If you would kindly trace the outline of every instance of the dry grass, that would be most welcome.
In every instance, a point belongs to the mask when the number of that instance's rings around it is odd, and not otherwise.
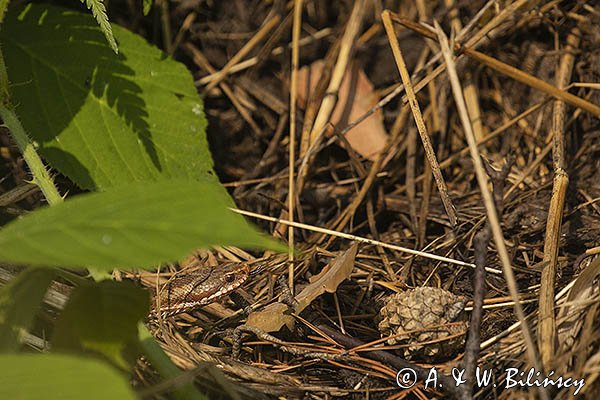
[[[251,211],[255,222],[285,241],[293,232],[295,255],[249,254],[233,248],[201,253],[207,263],[237,258],[269,265],[241,293],[256,311],[277,300],[282,292],[292,295],[277,282],[282,275],[294,283],[292,290],[298,294],[314,274],[357,240],[360,244],[352,275],[331,294],[323,294],[299,315],[294,315],[295,327],[277,332],[243,334],[240,359],[230,358],[231,330],[246,320],[239,308],[226,302],[155,326],[154,333],[177,365],[194,373],[200,382],[212,381],[198,363],[217,365],[219,373],[237,382],[234,388],[227,384],[214,391],[226,397],[252,398],[273,396],[323,398],[346,396],[377,398],[429,398],[450,394],[444,389],[424,389],[423,384],[403,391],[396,386],[396,372],[404,362],[377,332],[378,310],[388,295],[417,286],[438,286],[469,299],[468,310],[473,296],[474,236],[489,218],[494,241],[489,244],[478,366],[495,369],[497,381],[502,381],[506,367],[526,369],[535,364],[562,375],[585,379],[585,398],[598,396],[600,296],[596,282],[600,241],[599,109],[600,97],[595,86],[600,79],[600,9],[592,1],[508,2],[374,2],[336,3],[299,0],[268,5],[258,1],[232,7],[182,4],[168,15],[181,44],[174,54],[197,65],[199,91],[204,92],[217,168],[241,210]],[[329,124],[344,71],[352,60],[360,64],[383,98],[365,117],[382,108],[390,137],[388,147],[371,162],[356,155],[340,137],[362,120]],[[296,68],[324,58],[326,72],[316,97],[310,98],[304,111],[297,108]],[[492,167],[500,168],[509,155],[514,159],[497,214],[480,154]],[[475,390],[475,398],[514,398],[526,391],[549,398],[569,398],[573,389],[552,388],[542,393],[530,388],[506,389],[500,387]],[[435,366],[444,373],[461,364],[464,352],[455,352],[440,360],[413,360],[422,367]],[[450,37],[450,47],[442,54],[433,21]],[[139,380],[147,380],[149,368],[141,364]],[[175,27],[185,22],[188,37]]]

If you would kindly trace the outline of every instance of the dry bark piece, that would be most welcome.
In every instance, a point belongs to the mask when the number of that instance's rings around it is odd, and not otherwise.
[[[402,349],[405,359],[424,358],[429,359],[446,358],[451,356],[464,345],[465,334],[468,327],[464,310],[465,304],[464,298],[455,295],[443,289],[431,287],[420,287],[390,296],[380,311],[381,321],[378,326],[382,337],[397,335],[401,336],[388,339],[387,343],[391,345],[402,344],[409,345]],[[457,337],[446,340],[443,339],[461,333],[463,333]],[[437,343],[424,343],[434,341]]]
[[[341,124],[345,125],[356,120],[377,104],[380,99],[370,81],[362,69],[352,65],[347,69],[338,94],[338,100],[331,117],[332,124],[337,126]],[[386,146],[388,136],[385,130],[382,112],[379,110],[346,133],[345,138],[354,150],[362,156],[371,160]],[[298,74],[298,88],[299,106],[304,107],[309,95],[316,87],[322,76],[324,63],[321,59],[308,66],[303,67]]]

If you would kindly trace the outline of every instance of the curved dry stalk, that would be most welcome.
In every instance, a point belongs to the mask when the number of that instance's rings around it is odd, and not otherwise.
[[[553,106],[552,126],[554,175],[552,195],[547,219],[543,261],[545,265],[542,271],[539,304],[538,327],[538,341],[543,364],[546,369],[550,370],[554,361],[556,338],[556,324],[553,298],[558,257],[558,252],[564,205],[569,178],[565,168],[566,163],[564,151],[565,143],[564,133],[566,105],[562,100],[555,100]],[[575,58],[573,51],[579,46],[581,32],[575,26],[568,36],[564,54],[556,71],[556,84],[558,89],[562,89],[568,85],[571,76]]]

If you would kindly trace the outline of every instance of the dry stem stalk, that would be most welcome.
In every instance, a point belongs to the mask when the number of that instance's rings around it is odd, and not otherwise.
[[[261,135],[261,130],[245,107],[241,104],[231,88],[226,82],[221,82],[220,85],[221,89],[230,100],[236,109],[257,135]],[[211,64],[201,51],[190,42],[186,42],[183,47],[192,57],[195,64],[204,69],[210,73],[217,73],[216,69]]]
[[[542,80],[484,54],[480,52],[464,47],[461,49],[466,55],[499,72],[527,85],[550,95],[556,98],[572,105],[583,109],[600,118],[600,106],[592,103],[549,84]]]
[[[464,87],[463,92],[468,108],[470,119],[474,130],[475,136],[478,141],[484,137],[484,132],[481,117],[481,112],[479,104],[478,89],[475,82],[472,70],[465,70],[463,81]],[[449,15],[452,28],[455,32],[460,32],[462,29],[462,24],[459,17],[458,10],[455,6],[455,0],[444,0],[445,5],[450,10]]]
[[[323,70],[319,81],[313,90],[311,90],[307,99],[304,114],[299,153],[300,158],[305,158],[309,148],[315,143],[310,138],[313,124],[319,111],[319,107],[326,90],[326,85],[330,79],[335,59],[339,52],[340,44],[340,40],[336,40],[328,50],[324,60]],[[303,177],[299,173],[296,185],[299,192],[303,187]]]
[[[337,101],[337,95],[350,61],[351,52],[359,32],[364,12],[365,0],[359,0],[354,3],[354,7],[352,11],[340,44],[340,48],[336,63],[324,97],[311,129],[309,121],[312,120],[314,109],[309,101],[305,114],[304,125],[300,147],[300,156],[303,160],[302,164],[299,170],[295,187],[295,196],[299,196],[303,189],[308,168],[314,157],[318,143],[321,140]],[[281,234],[285,226],[278,224],[273,232]],[[287,212],[283,211],[280,215],[280,219],[287,219]],[[330,52],[336,50],[330,48]],[[317,91],[319,90],[318,84]]]
[[[563,210],[569,179],[568,174],[564,169],[566,164],[564,150],[565,145],[564,140],[565,115],[566,107],[564,102],[560,100],[555,100],[553,106],[552,130],[553,144],[553,157],[554,171],[553,188],[547,220],[544,247],[544,259],[545,265],[542,271],[539,304],[538,329],[538,341],[543,365],[546,370],[552,369],[556,342],[556,324],[554,310],[554,291],[560,234],[562,223]],[[569,84],[575,57],[573,51],[579,46],[580,38],[580,31],[576,26],[568,35],[564,54],[561,58],[556,74],[556,86],[561,90]]]
[[[337,94],[350,61],[351,52],[359,32],[364,12],[364,8],[365,0],[360,0],[355,3],[339,47],[340,48],[336,63],[331,78],[320,107],[318,111],[313,107],[313,103],[309,101],[306,109],[300,147],[300,156],[303,160],[299,170],[295,187],[295,196],[302,192],[308,171],[308,167],[311,163],[316,153],[317,142],[321,140],[337,101]],[[274,230],[274,234],[282,234],[285,227],[279,223]],[[285,210],[280,213],[280,219],[287,219],[287,213]],[[335,47],[330,49],[329,55],[334,53],[337,49]],[[316,93],[320,91],[320,85],[317,85]],[[313,116],[315,118],[311,128],[309,122],[313,120]]]
[[[418,232],[425,232],[421,227],[426,228],[426,222],[420,223],[424,220],[417,217],[416,185],[415,176],[416,168],[417,130],[410,126],[406,135],[406,180],[407,194],[409,205],[409,211],[414,232],[419,237]],[[439,132],[439,115],[438,111],[435,107],[436,103],[435,79],[428,84],[428,90],[431,103],[431,117],[434,132]],[[425,64],[430,53],[429,47],[425,46],[421,52],[415,70],[421,70]],[[423,203],[420,209],[421,213],[427,212],[429,200],[423,192]],[[431,180],[432,172],[426,156],[424,162],[426,166],[424,174]],[[424,240],[417,240],[417,249],[424,245]],[[420,19],[423,20],[427,17],[420,11]],[[423,3],[419,8],[426,9]],[[406,108],[407,112],[411,110],[410,106]],[[426,189],[431,193],[431,188]],[[422,190],[425,192],[425,185]],[[409,270],[408,265],[407,263],[407,271]],[[427,207],[423,207],[427,204]]]
[[[376,240],[336,231],[320,227],[302,223],[289,221],[252,212],[233,208],[228,208],[234,212],[249,217],[261,219],[267,221],[279,223],[314,232],[330,235],[337,237],[382,247],[406,253],[456,265],[474,268],[474,264],[465,262],[447,257],[437,255],[404,247],[383,242]],[[501,276],[502,272],[496,269],[486,267],[486,271]]]
[[[301,162],[298,171],[294,188],[295,200],[297,202],[304,187],[309,168],[318,151],[322,135],[312,142],[310,140],[311,127],[318,111],[318,100],[324,95],[325,89],[325,82],[329,80],[334,57],[338,53],[339,43],[336,41],[333,46],[329,49],[325,59],[321,80],[316,86],[315,90],[308,97],[304,115],[300,143],[299,153],[298,157]],[[286,228],[284,225],[278,223],[274,229],[273,234],[279,236],[283,236]],[[280,214],[280,219],[287,219],[287,210],[282,210]],[[301,207],[297,212],[301,212]]]
[[[469,46],[476,46],[480,45],[479,41],[484,38],[502,22],[509,17],[521,7],[531,0],[517,0],[504,9],[495,17],[491,20],[478,32],[470,39],[465,43]],[[377,104],[364,114],[350,123],[339,134],[343,135],[377,111],[382,108],[404,91],[404,85],[400,84],[382,99]],[[456,39],[461,40],[467,33],[472,31],[473,26],[480,21],[482,15],[494,5],[495,1],[488,1],[479,11],[474,19],[462,30],[457,34]],[[445,64],[441,64],[414,85],[414,91],[417,93],[442,73],[445,68]],[[433,64],[439,60],[440,52],[430,59],[424,69],[429,69]],[[393,20],[402,24],[405,19],[392,15]],[[407,102],[404,96],[402,100],[403,105]]]
[[[204,92],[207,93],[216,87],[227,75],[229,70],[235,65],[244,57],[280,22],[281,18],[279,15],[275,15],[274,17],[267,21],[251,39],[235,54],[215,76],[211,82],[206,87]]]
[[[295,139],[296,133],[296,122],[297,88],[298,84],[297,79],[299,59],[299,45],[301,26],[302,6],[303,0],[295,0],[294,9],[292,40],[291,74],[290,85],[290,130],[289,151],[288,208],[288,220],[294,221],[295,190],[294,192],[295,182],[295,149],[296,143]],[[294,227],[288,226],[288,242],[289,248],[288,257],[289,261],[288,272],[288,285],[292,294],[294,290]]]
[[[390,15],[390,11],[387,10],[382,13],[382,19],[395,60],[404,85],[409,104],[411,107],[417,128],[419,132],[427,158],[431,167],[440,195],[443,204],[452,227],[456,226],[457,220],[456,210],[449,196],[446,184],[442,174],[425,125],[422,116],[418,102],[410,80],[410,76],[407,70],[406,66],[395,32]]]
[[[476,47],[484,42],[482,39],[488,37],[493,30],[497,28],[500,23],[511,16],[521,7],[528,3],[531,0],[518,0],[505,8],[479,31],[470,39],[466,43],[467,46]],[[404,85],[400,84],[382,99],[377,104],[364,114],[350,123],[339,134],[343,135],[377,111],[382,108],[404,91]],[[414,91],[417,93],[426,86],[443,72],[445,68],[445,64],[441,64],[414,85]],[[463,29],[457,34],[456,39],[461,40],[468,32],[472,31],[473,26],[478,22],[482,16],[494,3],[494,1],[488,1],[485,6],[481,8],[474,19]],[[405,25],[404,22],[413,23],[392,13],[392,19],[401,24],[413,29],[410,25]],[[425,67],[427,69],[437,62],[441,54],[439,53],[432,57]],[[405,96],[401,98],[403,104],[408,103]]]
[[[515,313],[521,324],[522,332],[526,345],[527,355],[531,364],[540,371],[540,365],[532,335],[526,322],[523,309],[519,301],[520,297],[506,246],[492,195],[488,187],[487,175],[484,169],[468,114],[461,86],[459,81],[455,63],[452,57],[447,38],[439,25],[435,22],[436,31],[446,65],[446,69],[448,74],[456,104],[469,146],[479,187],[483,198],[489,225],[491,229],[494,240],[502,265],[504,274],[510,294],[514,302]],[[540,387],[539,390],[542,398],[548,398],[545,389]]]
[[[600,118],[600,106],[592,103],[582,98],[560,89],[542,80],[514,67],[478,51],[469,46],[472,39],[463,45],[455,43],[455,49],[459,54],[461,53],[509,77],[535,89],[539,90],[555,98],[580,108]],[[429,28],[400,17],[395,16],[393,20],[429,39],[436,39],[435,33]],[[439,66],[434,72],[439,69]]]
[[[314,33],[299,40],[299,46],[304,46],[306,45],[322,39],[330,35],[332,30],[331,28],[324,28]],[[227,71],[227,75],[242,71],[258,64],[260,60],[256,56],[245,60],[233,66]],[[198,85],[207,85],[214,79],[217,77],[219,72],[217,71],[201,78],[195,82]],[[288,46],[280,46],[273,49],[270,53],[270,55],[275,56],[282,55]]]
[[[473,279],[473,305],[463,360],[463,365],[465,369],[464,373],[467,385],[459,389],[461,399],[470,400],[473,398],[472,392],[474,385],[477,362],[480,352],[480,342],[481,338],[480,333],[483,313],[485,292],[486,292],[485,271],[485,265],[487,261],[488,246],[492,235],[489,219],[484,226],[475,234],[473,239],[474,255],[476,267]],[[493,195],[497,209],[498,214],[502,216],[504,205],[502,199],[502,194],[504,190],[505,181],[509,173],[514,160],[510,158],[499,172],[490,165],[486,163],[486,169],[489,176],[492,181],[493,189]]]
[[[365,0],[357,0],[355,2],[341,42],[339,54],[330,81],[320,108],[312,128],[310,136],[310,142],[314,142],[329,121],[337,101],[337,94],[341,85],[350,61],[350,57],[360,29],[364,12]]]
[[[425,245],[427,226],[427,219],[429,212],[432,189],[432,172],[431,165],[424,159],[425,168],[424,171],[425,180],[422,186],[422,201],[420,207],[418,219],[415,214],[416,228],[417,248],[423,248]],[[430,100],[432,131],[440,133],[441,131],[440,111],[438,107],[436,81],[433,79],[427,87]],[[426,8],[424,3],[419,7],[419,20],[424,21],[428,19],[426,12]],[[457,9],[453,9],[453,13],[452,22],[457,21],[458,15]],[[416,184],[414,169],[411,172],[412,185]],[[423,66],[420,61],[415,70],[420,70]],[[410,187],[408,180],[408,167],[407,170],[407,187]],[[457,31],[461,31],[462,27],[457,25]],[[433,72],[431,67],[427,69],[428,73]],[[450,9],[452,4],[445,3]],[[422,55],[429,54],[429,50],[426,54],[424,51]],[[425,63],[424,57],[421,62]],[[409,159],[407,150],[407,161]],[[451,2],[454,0],[446,0]],[[409,272],[407,267],[407,273]]]
[[[170,55],[172,55],[173,51],[171,35],[171,17],[169,13],[169,5],[167,0],[162,0],[159,2],[160,10],[160,14],[162,30],[163,38],[163,44],[166,52]]]

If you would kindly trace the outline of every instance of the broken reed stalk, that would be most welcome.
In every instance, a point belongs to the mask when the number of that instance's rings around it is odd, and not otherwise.
[[[555,100],[553,105],[552,128],[552,138],[554,171],[553,186],[546,226],[543,261],[545,264],[542,271],[539,299],[538,330],[538,341],[543,365],[546,370],[551,370],[554,360],[556,341],[556,323],[554,311],[554,289],[561,227],[565,200],[569,179],[566,171],[565,148],[565,120],[566,106],[563,100]],[[574,51],[579,47],[581,31],[575,26],[566,38],[565,54],[561,58],[556,71],[556,86],[560,91],[567,86],[571,78],[575,58]]]
[[[410,107],[413,113],[414,119],[423,144],[424,150],[431,168],[444,207],[452,227],[456,226],[458,220],[455,208],[449,196],[447,186],[443,177],[424,122],[416,96],[411,83],[410,77],[395,32],[394,26],[390,16],[391,12],[387,10],[382,13],[382,19],[398,70],[402,79]]]
[[[541,366],[536,353],[536,347],[531,333],[525,319],[525,314],[519,300],[520,296],[504,239],[493,197],[488,187],[487,175],[483,166],[470,120],[456,68],[446,36],[439,24],[435,22],[437,37],[441,47],[454,98],[469,147],[477,180],[483,199],[488,221],[503,269],[509,291],[514,302],[515,313],[521,324],[521,329],[526,346],[527,355],[531,364],[540,372]],[[548,399],[545,389],[540,387],[539,392],[542,398]]]

